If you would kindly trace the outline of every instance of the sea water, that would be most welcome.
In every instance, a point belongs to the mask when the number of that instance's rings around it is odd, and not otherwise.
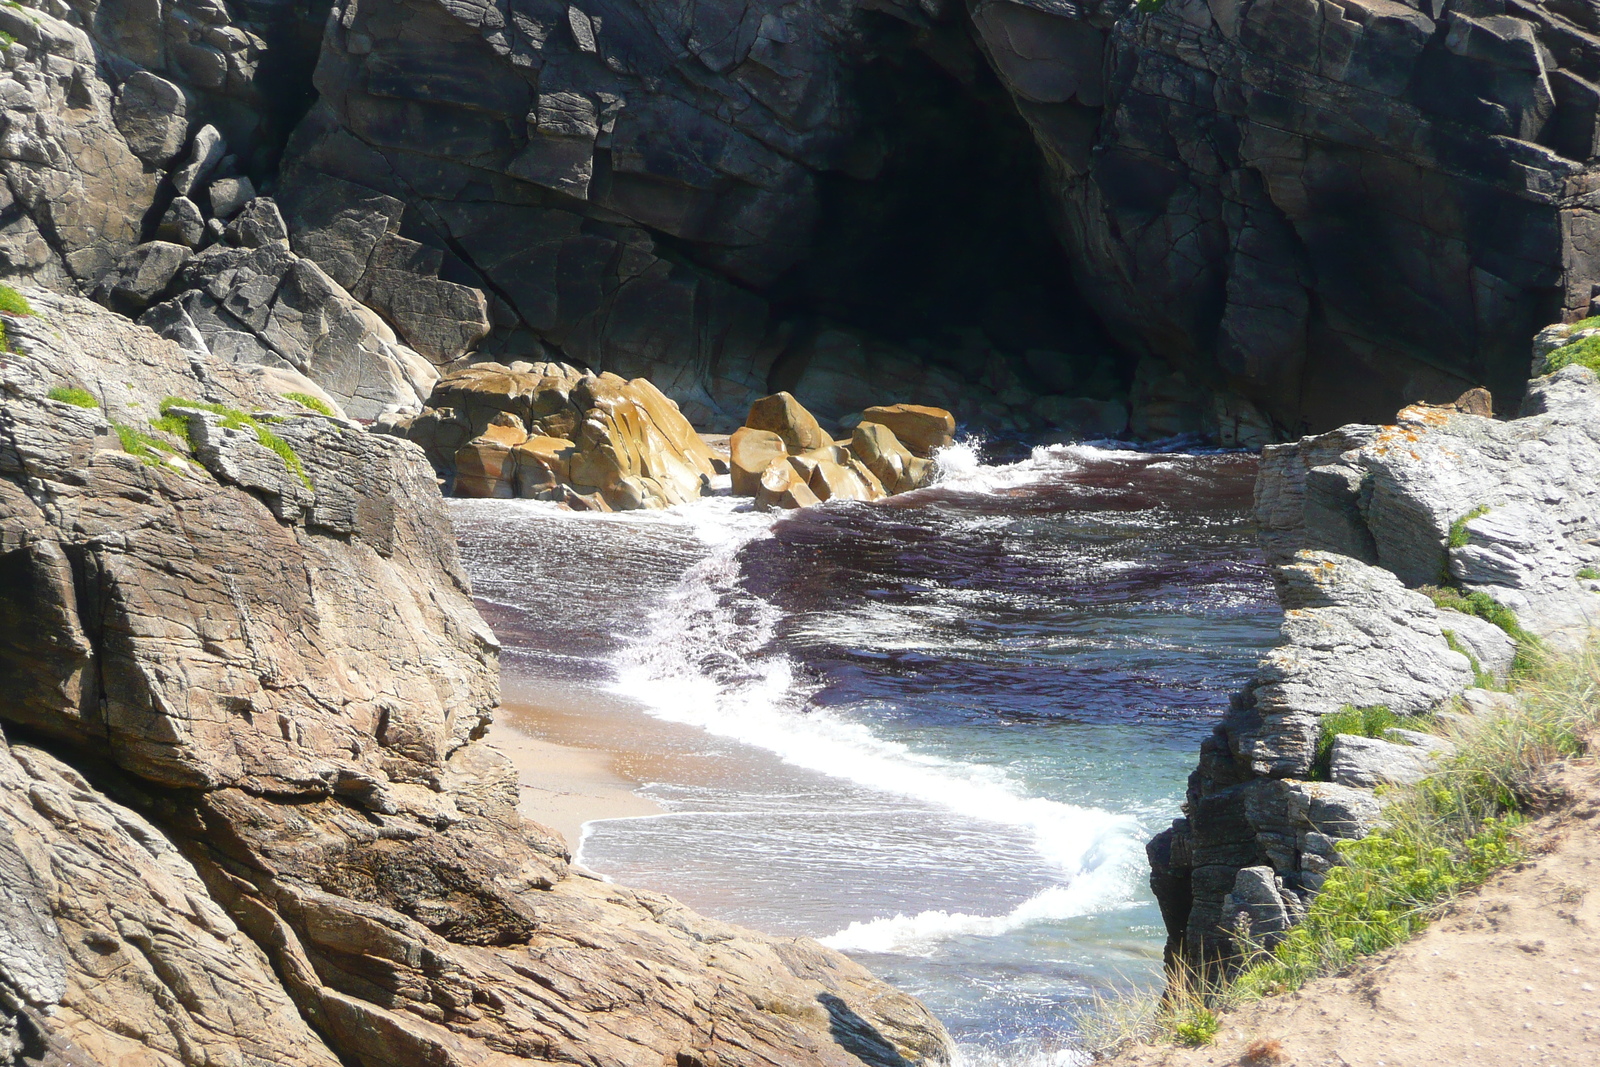
[[[587,823],[578,859],[616,881],[664,890],[705,913],[776,934],[815,936],[922,999],[946,1022],[969,1066],[1076,1063],[1074,1019],[1099,995],[1158,980],[1163,929],[1146,881],[1143,842],[1175,816],[1200,742],[1275,636],[1279,615],[1247,521],[1255,460],[1243,454],[1165,454],[1083,446],[1043,447],[1012,463],[985,464],[971,444],[945,451],[935,487],[876,503],[843,502],[775,516],[724,495],[664,512],[585,516],[528,501],[451,501],[465,562],[483,608],[502,640],[507,691],[589,690],[616,726],[675,723],[671,744],[695,750],[695,761],[661,764],[641,791],[662,806],[662,815]]]

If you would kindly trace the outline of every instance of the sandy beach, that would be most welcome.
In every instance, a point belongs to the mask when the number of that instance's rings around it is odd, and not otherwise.
[[[654,814],[662,808],[634,791],[640,785],[617,771],[618,754],[554,743],[528,732],[526,727],[497,724],[491,744],[511,758],[517,768],[521,787],[520,811],[527,817],[561,833],[575,853],[580,842],[583,823],[592,820],[618,818]],[[516,708],[516,719],[520,724],[536,718],[536,712]]]

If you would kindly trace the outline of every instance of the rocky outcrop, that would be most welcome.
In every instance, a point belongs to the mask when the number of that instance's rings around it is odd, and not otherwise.
[[[180,263],[171,280],[155,296],[175,295],[144,312],[138,321],[180,344],[207,362],[228,362],[291,368],[314,381],[354,417],[370,421],[386,411],[417,411],[439,375],[431,363],[403,343],[380,316],[360,302],[312,260],[294,254],[285,238],[269,236],[283,229],[271,201],[255,200],[235,232],[242,245],[219,243]]]
[[[1482,415],[1482,398],[1445,408],[1420,405],[1404,408],[1393,426],[1354,426],[1264,450],[1257,486],[1257,518],[1285,611],[1281,644],[1268,654],[1203,748],[1188,788],[1184,817],[1149,844],[1153,881],[1169,931],[1169,953],[1212,962],[1232,953],[1228,927],[1241,911],[1277,930],[1259,868],[1270,867],[1287,915],[1320,886],[1338,837],[1357,836],[1371,825],[1376,800],[1333,830],[1302,797],[1307,789],[1349,798],[1384,782],[1417,780],[1447,746],[1438,739],[1398,730],[1380,738],[1341,736],[1333,741],[1326,784],[1309,784],[1323,717],[1347,707],[1384,706],[1394,713],[1494,714],[1502,695],[1471,688],[1484,671],[1505,677],[1525,631],[1555,645],[1575,645],[1600,624],[1600,596],[1595,592],[1596,526],[1600,521],[1600,376],[1583,366],[1571,366],[1529,383],[1523,417],[1501,422]],[[1472,603],[1500,605],[1491,615],[1500,626],[1443,605]]]
[[[945,1063],[949,1038],[919,1004],[806,939],[777,941],[693,915],[671,900],[574,875],[560,837],[517,816],[515,774],[480,740],[498,701],[496,640],[473,607],[431,468],[418,447],[299,405],[304,379],[285,369],[204,359],[94,304],[30,289],[34,315],[7,314],[8,351],[0,366],[0,715],[10,739],[0,754],[0,1021],[33,1062],[255,1063],[397,1065],[503,1063],[527,1059],[613,1064]]]
[[[588,510],[623,510],[669,506],[697,499],[717,470],[711,451],[671,400],[646,379],[626,381],[614,374],[591,375],[564,364],[517,362],[508,367],[493,362],[473,365],[440,379],[420,416],[386,421],[379,428],[419,443],[456,496],[545,499]]]
[[[1580,5],[1554,8],[1513,0],[1408,6],[1383,0],[1171,0],[1151,14],[1127,3],[926,5],[704,4],[666,16],[625,2],[578,8],[379,2],[337,5],[316,79],[322,97],[290,149],[297,164],[401,199],[471,283],[491,292],[508,358],[556,356],[661,382],[698,424],[725,430],[753,398],[780,386],[807,397],[826,419],[903,391],[949,406],[963,418],[1076,419],[1100,429],[1121,421],[1072,401],[1131,404],[1135,434],[1204,430],[1250,445],[1286,429],[1323,428],[1485,383],[1504,396],[1521,388],[1523,338],[1558,312],[1587,309],[1595,248],[1589,209],[1600,24]],[[898,166],[921,144],[913,117],[879,114],[865,87],[913,95],[923,79],[989,107],[993,126],[1022,119],[1045,166],[1048,210],[1073,270],[1051,283],[1101,316],[1122,349],[1123,379],[1103,395],[1073,394],[1098,356],[1025,342],[974,365],[958,346],[901,344],[839,322],[807,320],[784,305],[813,257],[837,260],[827,243],[868,239],[835,214],[871,200],[850,184],[880,183],[881,213],[916,228],[943,220],[896,207]],[[886,266],[914,278],[922,266],[902,255]]]

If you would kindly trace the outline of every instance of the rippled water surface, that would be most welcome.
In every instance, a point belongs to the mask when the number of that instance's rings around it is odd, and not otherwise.
[[[1247,522],[1254,458],[1117,452],[1078,446],[1040,449],[1021,462],[987,467],[961,447],[947,456],[939,486],[882,503],[828,505],[774,519],[723,497],[665,513],[585,517],[526,502],[451,501],[479,601],[503,642],[507,690],[603,690],[614,715],[689,725],[711,773],[665,774],[643,787],[665,814],[588,824],[580,858],[616,880],[663,889],[705,912],[771,932],[817,936],[927,1001],[953,1031],[969,1064],[1072,1062],[1073,1012],[1113,984],[1154,978],[1163,934],[1145,882],[1142,842],[1175,814],[1199,742],[1275,634],[1279,616]]]

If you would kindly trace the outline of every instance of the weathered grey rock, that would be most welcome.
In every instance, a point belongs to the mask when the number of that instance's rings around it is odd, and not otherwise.
[[[481,290],[439,279],[444,252],[398,235],[404,207],[400,201],[367,188],[313,171],[296,171],[291,174],[282,200],[296,253],[311,259],[363,302],[381,314],[412,347],[439,366],[461,357],[490,332],[488,299]]]
[[[180,245],[193,249],[199,247],[206,235],[205,220],[197,204],[186,197],[180,196],[173,200],[163,215],[156,232],[157,240]]]
[[[213,247],[188,262],[179,274],[177,308],[150,317],[148,324],[189,346],[196,332],[210,355],[224,361],[294,368],[331,394],[351,416],[368,420],[391,408],[419,409],[438,374],[421,356],[400,343],[388,325],[337,285],[312,262],[295,255],[281,241],[250,248]]]
[[[187,101],[181,87],[146,70],[139,70],[128,76],[118,91],[113,111],[113,117],[130,150],[143,161],[157,167],[165,167],[182,151],[188,140]]]
[[[432,473],[418,448],[339,419],[297,414],[267,389],[259,367],[198,360],[174,344],[93,304],[28,289],[38,315],[7,322],[16,350],[0,368],[0,572],[31,579],[0,583],[0,657],[0,720],[49,736],[58,753],[92,759],[140,814],[110,803],[54,759],[0,745],[0,975],[6,1021],[32,1028],[38,1049],[90,1051],[58,1062],[175,1062],[400,1065],[541,1060],[851,1067],[862,1062],[948,1064],[950,1039],[918,1003],[808,939],[772,939],[694,915],[670,899],[571,875],[562,841],[516,815],[517,781],[507,761],[479,741],[498,698],[495,639],[474,609]],[[294,466],[238,415],[187,409],[196,451],[149,423],[168,394],[282,417],[270,424],[312,484],[295,489]],[[88,383],[106,391],[93,411],[46,399],[50,388]],[[125,452],[111,424],[141,429],[147,442]]]
[[[1264,947],[1270,948],[1280,941],[1303,910],[1297,898],[1286,892],[1283,882],[1270,865],[1242,868],[1236,876],[1233,887],[1223,901],[1222,909],[1225,916],[1231,916],[1226,925]]]
[[[1490,719],[1514,712],[1520,707],[1515,695],[1498,691],[1473,688],[1465,691],[1460,695],[1462,705],[1471,714],[1479,718]]]
[[[198,192],[227,153],[226,144],[220,132],[212,125],[208,124],[201,127],[194,135],[184,162],[172,175],[172,183],[180,197],[190,197]]]
[[[124,315],[137,317],[152,303],[162,298],[180,269],[192,256],[191,250],[182,245],[159,241],[153,241],[137,246],[122,257],[113,269],[103,277],[92,295],[96,301]]]
[[[1284,605],[1283,644],[1268,652],[1247,692],[1249,715],[1233,716],[1225,725],[1234,756],[1259,775],[1302,777],[1309,772],[1319,718],[1347,706],[1386,706],[1399,715],[1427,711],[1474,683],[1468,657],[1450,649],[1444,638],[1438,611],[1425,595],[1408,590],[1389,572],[1329,553],[1302,551],[1292,564],[1279,568],[1280,596]]]
[[[1479,667],[1503,682],[1508,677],[1517,652],[1514,640],[1500,627],[1479,618],[1443,609],[1440,614],[1440,629],[1450,635],[1466,654],[1476,660]]]
[[[1257,495],[1258,512],[1272,557],[1294,544],[1344,551],[1395,572],[1408,586],[1455,581],[1469,590],[1484,592],[1515,611],[1524,627],[1564,645],[1576,643],[1600,618],[1600,601],[1576,575],[1600,559],[1595,543],[1600,521],[1600,383],[1592,371],[1576,366],[1530,384],[1525,415],[1507,422],[1420,405],[1400,411],[1396,425],[1374,430],[1360,426],[1268,450]],[[1465,545],[1450,547],[1451,530],[1459,522]]]
[[[231,219],[249,202],[255,199],[256,194],[254,186],[247,177],[229,177],[217,179],[210,184],[207,194],[213,216],[217,219],[226,220]]]
[[[1355,735],[1340,735],[1334,739],[1330,758],[1331,778],[1335,783],[1356,788],[1373,788],[1384,783],[1411,784],[1421,780],[1436,768],[1435,762],[1429,759],[1427,751],[1417,746]]]
[[[257,197],[247,203],[229,223],[226,230],[226,236],[230,243],[245,248],[257,248],[264,245],[287,241],[288,235],[286,225],[274,201],[266,197]]]
[[[59,289],[91,286],[140,240],[143,218],[155,199],[159,180],[129,148],[113,117],[113,95],[99,74],[94,43],[84,31],[40,9],[0,6],[0,29],[15,40],[0,71],[0,175],[5,178],[4,211],[0,215],[0,276],[21,284],[40,284]]]
[[[1360,470],[1338,465],[1341,456],[1370,442],[1380,432],[1377,426],[1348,426],[1290,443],[1269,445],[1263,449],[1254,495],[1254,510],[1261,545],[1269,566],[1276,567],[1290,562],[1297,551],[1308,548],[1332,551],[1374,563],[1374,550],[1359,537],[1360,523],[1356,499],[1360,489]],[[1313,501],[1307,497],[1311,489],[1310,471],[1326,469],[1318,479]]]

